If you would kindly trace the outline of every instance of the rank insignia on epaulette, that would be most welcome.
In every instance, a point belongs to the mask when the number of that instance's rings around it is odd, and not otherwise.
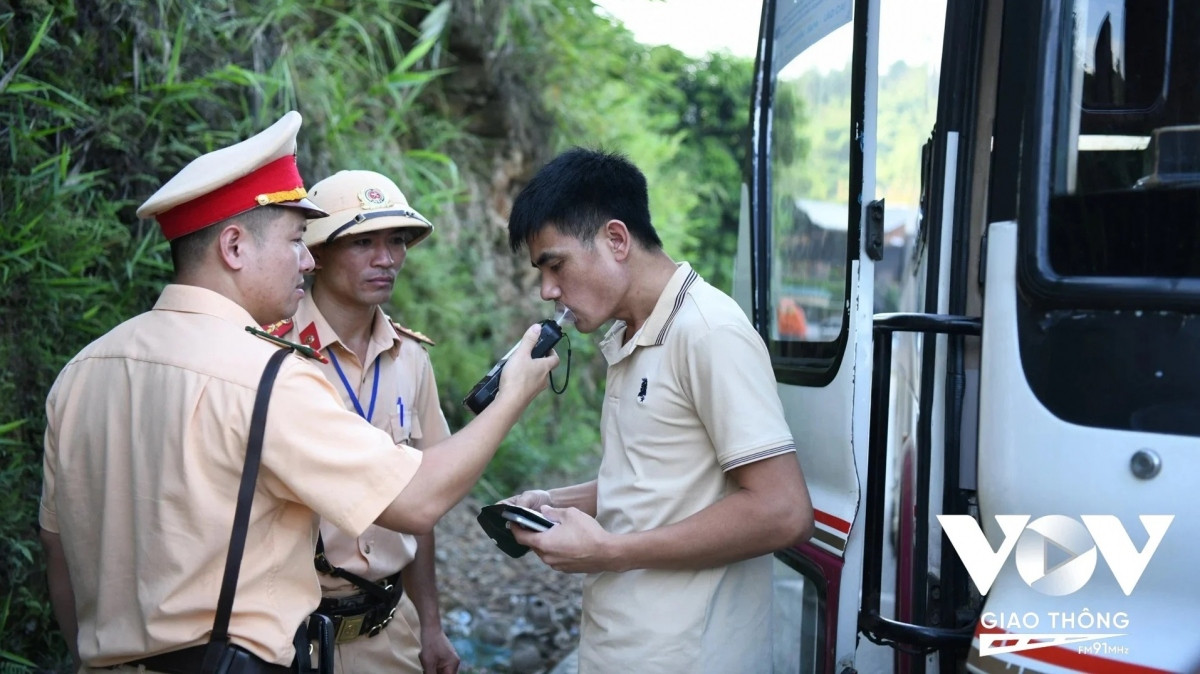
[[[392,326],[398,335],[407,336],[431,346],[436,346],[436,343],[431,339],[420,332],[403,326],[392,320]]]
[[[276,337],[282,337],[292,330],[294,323],[292,318],[286,318],[282,320],[271,324],[261,326],[262,330]]]
[[[308,346],[291,342],[276,336],[261,329],[251,326],[246,326],[245,330],[254,335],[281,346],[290,347],[305,357],[316,360],[322,363],[328,364],[329,360],[318,351]]]

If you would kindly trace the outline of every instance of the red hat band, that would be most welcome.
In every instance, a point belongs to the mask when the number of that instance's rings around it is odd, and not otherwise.
[[[295,155],[289,155],[273,161],[240,178],[229,184],[174,207],[156,216],[166,239],[173,240],[255,207],[305,198],[307,194],[297,167]]]

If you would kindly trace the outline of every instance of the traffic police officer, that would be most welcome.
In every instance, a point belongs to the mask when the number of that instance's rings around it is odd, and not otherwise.
[[[302,277],[314,264],[302,238],[308,218],[326,215],[307,199],[294,154],[301,117],[292,111],[265,131],[243,142],[203,155],[186,166],[138,209],[141,217],[156,217],[171,245],[176,277],[150,311],[126,321],[85,348],[65,365],[48,395],[43,488],[39,515],[55,614],[85,672],[99,668],[180,672],[199,671],[199,651],[209,638],[247,444],[250,416],[262,371],[279,344],[246,330],[293,315],[303,294]],[[298,354],[284,360],[272,391],[244,556],[229,626],[232,644],[258,665],[246,671],[282,672],[294,658],[293,635],[321,598],[311,555],[316,537],[316,515],[357,537],[373,522],[397,530],[423,534],[470,489],[525,406],[544,387],[557,356],[533,360],[528,355],[538,333],[532,326],[506,368],[499,399],[457,434],[420,453],[346,409],[320,370]]]
[[[304,239],[315,259],[313,282],[294,317],[267,328],[271,333],[317,350],[324,357],[320,367],[348,408],[390,434],[395,442],[421,449],[436,444],[451,435],[439,403],[437,384],[425,345],[435,344],[428,337],[391,321],[380,306],[389,300],[409,250],[431,234],[433,225],[412,207],[397,185],[383,174],[364,170],[346,170],[319,182],[310,189],[311,200],[331,215],[310,221]],[[416,537],[372,526],[357,538],[324,521],[321,526],[323,557],[318,558],[323,598],[320,611],[333,616],[337,638],[335,665],[338,672],[455,672],[460,661],[441,626],[436,584],[433,533]],[[371,584],[403,590],[379,594]]]

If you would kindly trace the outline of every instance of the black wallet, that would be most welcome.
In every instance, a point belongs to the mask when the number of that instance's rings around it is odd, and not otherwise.
[[[478,522],[487,534],[506,555],[515,558],[519,558],[529,551],[528,547],[517,542],[507,524],[512,522],[530,529],[543,531],[556,524],[537,512],[526,508],[509,504],[500,503],[483,507],[477,517]]]

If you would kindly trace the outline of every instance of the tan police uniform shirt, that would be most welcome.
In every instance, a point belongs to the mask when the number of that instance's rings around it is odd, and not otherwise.
[[[376,309],[364,365],[342,342],[309,295],[305,295],[284,338],[316,348],[330,361],[317,364],[340,395],[347,410],[356,410],[355,400],[374,426],[388,432],[395,442],[423,449],[450,437],[450,431],[440,406],[437,386],[428,352],[415,337],[396,330],[382,309]],[[329,522],[321,522],[321,533],[327,558],[333,565],[370,580],[382,580],[407,566],[415,558],[417,539],[373,525],[356,538]],[[371,638],[362,637],[338,646],[338,671],[420,671],[419,623],[410,598],[404,594],[394,619],[383,633]],[[323,595],[344,596],[362,592],[347,580],[320,574]],[[375,384],[376,366],[380,377]]]
[[[644,531],[676,523],[708,507],[738,488],[725,471],[796,450],[778,396],[769,357],[761,338],[733,300],[704,281],[684,262],[671,278],[643,327],[624,345],[625,324],[617,321],[600,345],[609,366],[602,416],[603,457],[597,480],[597,521],[614,534]],[[585,580],[579,661],[581,674],[626,671],[644,673],[711,672],[715,674],[771,671],[771,557],[763,556],[721,567],[701,570],[634,570],[621,573],[590,574]]]
[[[49,394],[40,526],[61,536],[75,593],[80,653],[87,666],[103,666],[205,643],[211,630],[228,546],[254,400],[261,372],[279,346],[244,331],[255,322],[243,308],[215,292],[192,286],[167,285],[153,310],[127,321],[91,344],[65,366]],[[293,658],[292,638],[298,625],[317,606],[320,590],[312,560],[317,514],[357,536],[374,521],[416,473],[421,455],[347,411],[321,371],[299,355],[286,358],[273,388],[249,528],[229,630],[232,641],[270,662],[287,665]]]

